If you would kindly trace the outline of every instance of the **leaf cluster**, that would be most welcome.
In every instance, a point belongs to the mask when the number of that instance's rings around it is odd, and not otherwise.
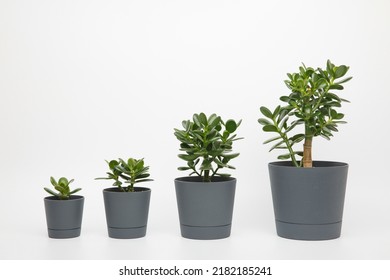
[[[120,191],[125,192],[135,192],[134,185],[144,182],[152,181],[154,180],[147,177],[150,177],[149,170],[149,166],[145,166],[144,159],[138,159],[130,158],[126,161],[120,158],[117,160],[106,161],[109,167],[110,171],[106,173],[108,176],[104,178],[97,178],[95,179],[114,180],[113,186],[118,187]]]
[[[279,105],[273,110],[263,107],[259,108],[265,118],[261,118],[257,121],[263,126],[263,131],[276,133],[277,136],[264,142],[265,143],[275,142],[270,151],[277,149],[283,149],[288,151],[277,158],[279,159],[291,159],[296,166],[301,166],[295,156],[302,156],[302,151],[295,151],[292,146],[306,139],[311,139],[320,135],[329,141],[334,133],[338,131],[338,125],[345,123],[343,114],[338,111],[343,102],[350,102],[338,96],[334,91],[339,91],[344,89],[343,84],[352,79],[352,77],[344,78],[350,67],[344,65],[336,66],[329,59],[324,70],[320,68],[315,69],[302,65],[297,73],[287,73],[288,79],[284,82],[291,92],[288,96],[281,96],[280,100],[286,104],[283,106]],[[304,131],[289,137],[288,134],[299,125],[304,125]]]
[[[231,119],[224,122],[217,114],[212,114],[208,117],[203,113],[194,114],[192,120],[183,120],[182,125],[183,129],[174,129],[174,134],[180,142],[180,150],[182,153],[177,156],[188,163],[184,166],[177,168],[182,171],[191,170],[190,176],[195,174],[203,178],[203,182],[210,182],[213,176],[220,176],[227,177],[231,174],[224,173],[220,173],[221,168],[236,169],[229,163],[232,159],[238,157],[240,153],[232,153],[233,142],[243,138],[238,138],[235,132],[241,123],[241,120],[237,122]]]
[[[58,193],[50,189],[45,187],[44,190],[50,194],[60,199],[61,200],[65,200],[69,199],[71,195],[81,190],[81,188],[78,188],[72,191],[71,190],[69,186],[74,180],[74,179],[69,180],[65,177],[61,177],[58,181],[58,182],[53,178],[55,177],[50,177],[50,181],[52,185],[58,192]]]

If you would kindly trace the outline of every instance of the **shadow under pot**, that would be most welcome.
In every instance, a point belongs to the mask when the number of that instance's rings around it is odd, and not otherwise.
[[[75,195],[74,196],[70,196],[70,198],[66,200],[61,200],[53,196],[45,197],[44,202],[48,233],[49,238],[72,238],[80,236],[83,212],[84,201],[84,197]]]
[[[205,240],[226,238],[230,236],[231,230],[234,201],[236,183],[236,179],[231,177],[227,178],[218,177],[214,177],[212,182],[202,182],[202,178],[198,177],[183,177],[175,179],[175,186],[181,233],[182,237],[193,239]]]
[[[149,209],[151,191],[149,188],[135,187],[135,192],[123,192],[116,188],[108,188],[103,190],[103,194],[108,232],[109,237],[120,239],[128,239],[144,237],[146,234]]]
[[[343,211],[347,180],[348,164],[339,162],[317,161],[313,161],[313,168],[299,168],[292,166],[291,162],[277,162],[269,163],[269,171],[273,201],[277,234],[281,237],[300,240],[325,240],[334,239],[340,237],[341,231]]]

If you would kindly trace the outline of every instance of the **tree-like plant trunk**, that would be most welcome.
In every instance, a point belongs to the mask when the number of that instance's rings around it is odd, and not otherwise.
[[[303,151],[303,157],[302,159],[304,168],[311,168],[312,166],[312,137],[306,137],[303,146],[304,150]]]
[[[203,181],[206,182],[211,182],[210,177],[210,176],[209,172],[210,174],[209,170],[204,170],[204,174]]]

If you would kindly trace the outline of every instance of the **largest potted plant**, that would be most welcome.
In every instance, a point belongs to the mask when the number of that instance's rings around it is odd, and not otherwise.
[[[186,162],[186,166],[178,167],[182,171],[190,171],[190,176],[175,178],[175,186],[181,231],[182,237],[193,239],[218,239],[230,236],[236,183],[236,179],[225,173],[221,173],[222,168],[235,169],[229,164],[232,159],[237,157],[240,153],[232,153],[233,142],[239,139],[235,132],[241,121],[237,122],[231,119],[224,122],[219,115],[213,114],[208,117],[204,113],[194,114],[192,120],[184,120],[182,123],[183,129],[175,129],[174,135],[180,142],[180,152],[179,157]]]
[[[334,133],[338,131],[338,125],[343,123],[344,114],[338,111],[342,103],[346,101],[334,92],[343,90],[343,83],[349,81],[351,77],[344,78],[350,67],[344,65],[336,66],[328,60],[325,69],[300,66],[299,72],[287,74],[288,78],[285,82],[291,93],[279,99],[286,104],[282,106],[278,106],[273,110],[261,106],[260,110],[264,117],[258,120],[264,131],[276,133],[276,136],[263,143],[273,143],[270,151],[277,149],[287,151],[277,158],[285,161],[269,163],[269,170],[277,232],[280,237],[304,240],[326,240],[340,237],[347,178],[348,164],[343,162],[317,161],[312,161],[312,144],[315,137],[320,136],[330,140]],[[303,150],[295,149],[297,144],[303,142]],[[293,130],[298,128],[303,125],[303,130],[293,134]]]

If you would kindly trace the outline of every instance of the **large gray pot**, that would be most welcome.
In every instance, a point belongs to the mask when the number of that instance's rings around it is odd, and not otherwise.
[[[277,234],[282,237],[291,239],[306,240],[323,240],[334,239],[340,237],[341,231],[344,201],[346,188],[348,168],[348,164],[339,162],[315,161],[312,168],[301,168],[293,167],[291,162],[274,162],[269,164],[269,170],[273,201],[276,224]]]
[[[230,237],[236,182],[236,178],[225,178],[215,177],[212,182],[202,182],[201,177],[183,177],[175,179],[175,185],[181,232],[182,236],[186,238],[206,240],[211,239],[218,239]]]
[[[121,239],[127,239],[144,237],[146,234],[149,209],[151,190],[148,188],[135,187],[135,192],[122,192],[117,188],[108,188],[103,190],[104,203],[109,237]]]
[[[80,236],[83,212],[84,201],[84,197],[75,195],[70,197],[70,199],[66,200],[61,200],[53,196],[45,197],[44,202],[46,217],[49,238],[72,238]]]

